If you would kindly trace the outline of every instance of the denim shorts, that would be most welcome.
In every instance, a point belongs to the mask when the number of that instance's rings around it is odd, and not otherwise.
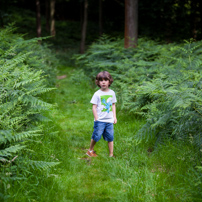
[[[103,139],[106,141],[110,142],[114,140],[114,134],[113,123],[109,123],[97,121],[95,121],[94,124],[94,130],[92,135],[92,139],[96,142],[98,142],[101,138],[103,135]]]

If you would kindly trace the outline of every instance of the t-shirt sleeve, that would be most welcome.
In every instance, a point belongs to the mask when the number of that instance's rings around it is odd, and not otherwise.
[[[90,103],[94,104],[98,104],[98,95],[95,93],[92,98],[90,102]]]
[[[113,92],[113,96],[112,103],[116,103],[117,101],[116,97],[115,92]]]

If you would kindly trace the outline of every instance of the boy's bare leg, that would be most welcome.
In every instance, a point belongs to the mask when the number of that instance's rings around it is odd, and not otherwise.
[[[91,151],[94,150],[94,147],[96,143],[93,139],[91,139],[90,148],[89,150]]]
[[[109,155],[112,156],[113,156],[113,141],[109,142],[108,143],[109,151]]]

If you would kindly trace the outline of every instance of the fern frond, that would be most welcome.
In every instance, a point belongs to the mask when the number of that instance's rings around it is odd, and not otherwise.
[[[51,122],[53,121],[49,118],[40,114],[35,114],[33,117],[42,122]]]
[[[33,88],[31,91],[27,92],[28,96],[30,94],[35,96],[38,95],[46,93],[57,89],[58,88],[48,88],[44,86],[41,86],[37,88]]]
[[[17,56],[14,58],[10,60],[6,60],[6,61],[3,66],[3,68],[7,68],[10,69],[17,65],[18,64],[23,62],[28,56],[29,54],[30,56],[31,52],[29,52],[22,55],[18,56]]]
[[[10,101],[12,102],[8,102],[1,104],[0,105],[0,114],[4,114],[9,112],[11,110],[15,109],[15,107],[17,103],[17,101],[15,100]]]
[[[1,57],[6,57],[7,56],[14,55],[15,56],[16,55],[15,51],[16,49],[16,45],[10,48],[6,51],[2,51]]]
[[[165,126],[166,126],[167,123],[170,119],[171,114],[169,111],[169,113],[162,115],[164,116],[158,117],[160,118],[156,121],[154,121],[156,122],[152,124],[151,127],[152,128],[160,127]]]
[[[42,107],[51,108],[53,107],[53,105],[43,101],[37,98],[30,95],[24,95],[18,98],[19,100],[20,101],[27,104],[31,104],[32,107],[38,106],[38,105]]]
[[[41,132],[43,131],[39,130],[34,130],[36,131],[26,131],[19,133],[15,134],[13,137],[13,141],[17,142],[15,141],[21,141],[26,138],[31,137],[41,136],[42,135]]]
[[[11,155],[15,154],[21,150],[25,148],[25,146],[19,145],[14,145],[16,146],[11,146],[5,149],[1,150],[0,151],[0,156],[13,156]]]

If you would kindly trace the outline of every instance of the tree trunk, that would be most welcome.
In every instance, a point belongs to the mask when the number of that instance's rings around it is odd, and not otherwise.
[[[99,0],[99,35],[101,36],[103,33],[103,27],[102,14],[102,0]]]
[[[191,26],[192,38],[195,39],[197,38],[197,31],[198,33],[197,26],[198,21],[197,14],[197,1],[193,0],[191,2]]]
[[[36,0],[36,21],[37,33],[37,37],[41,37],[41,21],[40,6],[40,0]]]
[[[46,29],[48,33],[50,29],[50,4],[49,0],[46,0],[45,8],[46,10],[45,9],[46,21]]]
[[[200,20],[199,29],[202,34],[202,3],[201,1],[199,4]],[[201,33],[200,35],[200,39],[198,40],[201,40],[202,39],[202,35]]]
[[[170,19],[166,19],[164,25],[165,23],[165,39],[166,43],[169,43],[167,44],[172,43],[172,38],[171,40],[172,34],[172,25],[170,21]]]
[[[54,37],[55,37],[56,33],[55,26],[55,16],[54,18],[55,12],[55,0],[51,0],[50,3],[50,26],[51,24],[50,31],[50,35]]]
[[[124,47],[127,48],[131,47],[135,47],[137,46],[138,36],[138,0],[125,0],[125,36]]]
[[[88,6],[88,0],[85,0],[84,3],[84,17],[82,25],[81,37],[80,52],[82,55],[85,51],[85,42],[86,36],[87,22]]]
[[[1,28],[4,28],[4,24],[2,11],[0,9],[0,16]]]

